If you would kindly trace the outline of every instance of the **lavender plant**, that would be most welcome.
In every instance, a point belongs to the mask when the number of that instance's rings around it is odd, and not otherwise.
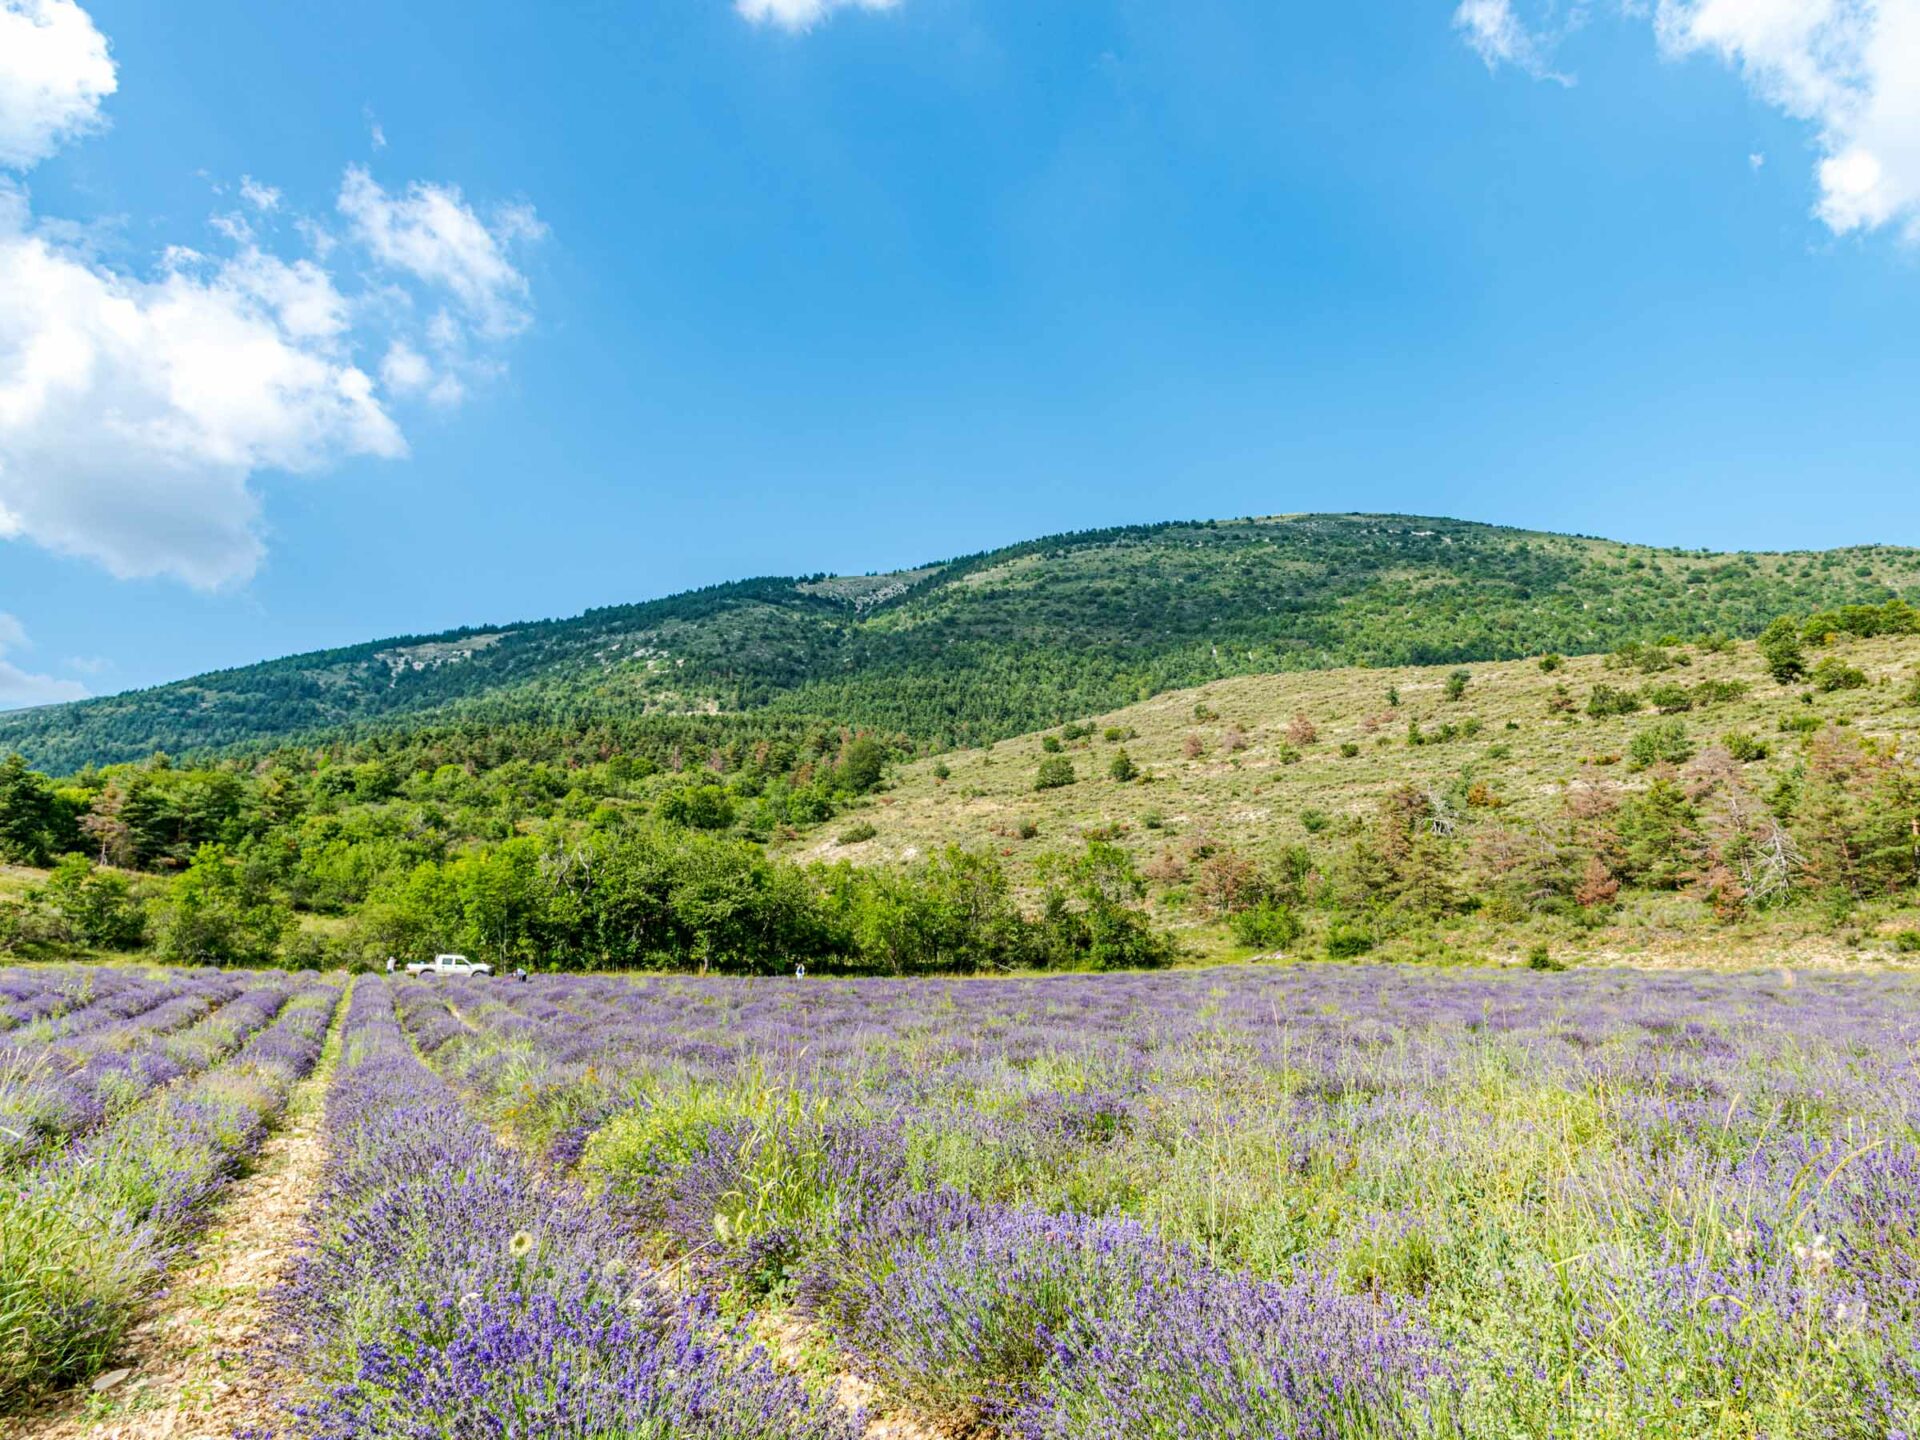
[[[279,1297],[287,1367],[313,1380],[288,1406],[278,1433],[335,1440],[359,1437],[575,1436],[733,1440],[852,1440],[855,1422],[780,1375],[700,1298],[678,1295],[644,1263],[624,1228],[568,1185],[547,1182],[493,1138],[419,1062],[395,1022],[389,986],[374,980],[357,987],[348,1018],[341,1069],[327,1106],[331,1169],[295,1273]]]

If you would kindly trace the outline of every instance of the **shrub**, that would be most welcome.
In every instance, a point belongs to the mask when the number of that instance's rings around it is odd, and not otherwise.
[[[1445,683],[1445,694],[1448,701],[1457,702],[1463,698],[1472,679],[1471,672],[1463,669],[1458,669],[1450,673]]]
[[[937,782],[943,783],[951,777],[951,768],[943,761],[937,761],[930,771]]]
[[[1361,752],[1361,748],[1356,742],[1343,742],[1338,749],[1341,757],[1350,759],[1358,757]]]
[[[1643,707],[1641,699],[1635,692],[1601,684],[1592,686],[1586,712],[1595,719],[1633,714]]]
[[[1912,681],[1904,695],[1904,703],[1913,706],[1920,707],[1920,671],[1916,671]]]
[[[1287,743],[1293,746],[1304,748],[1317,742],[1318,736],[1317,728],[1309,717],[1303,713],[1296,713],[1285,732]]]
[[[1896,950],[1904,954],[1920,953],[1920,930],[1906,929],[1896,933],[1893,938]]]
[[[736,819],[733,800],[723,788],[715,785],[682,787],[669,792],[659,801],[659,816],[669,823],[693,829],[714,831],[730,828]]]
[[[1137,778],[1140,770],[1124,748],[1115,753],[1109,767],[1109,775],[1114,781],[1125,784]]]
[[[1659,713],[1665,715],[1684,713],[1692,709],[1694,704],[1694,695],[1687,687],[1677,684],[1667,683],[1648,687],[1643,693],[1643,699]]]
[[[1071,760],[1062,755],[1053,755],[1043,760],[1037,770],[1034,787],[1037,792],[1073,785],[1077,778]]]
[[[1630,743],[1629,752],[1632,770],[1643,770],[1657,764],[1681,764],[1692,758],[1695,752],[1683,723],[1678,720],[1668,720],[1648,726],[1635,735]]]
[[[1821,693],[1831,693],[1862,688],[1868,684],[1868,678],[1864,671],[1847,663],[1838,656],[1825,657],[1813,668],[1810,677],[1815,689]]]
[[[1528,953],[1528,965],[1531,970],[1547,972],[1557,972],[1566,970],[1566,965],[1553,957],[1549,946],[1544,942],[1533,945]]]
[[[848,827],[837,836],[836,844],[842,846],[851,846],[873,839],[878,833],[876,827],[869,822],[861,821]]]
[[[1695,705],[1704,707],[1736,701],[1745,697],[1750,693],[1750,687],[1743,682],[1733,681],[1707,680],[1694,686],[1692,694]]]
[[[1375,941],[1371,933],[1364,927],[1353,922],[1337,921],[1330,928],[1326,938],[1325,947],[1328,957],[1335,960],[1355,958],[1371,952],[1375,947]]]
[[[1540,658],[1539,667],[1542,672],[1550,674],[1561,670],[1565,663],[1564,657],[1557,653],[1550,652]]]
[[[1041,743],[1043,751],[1049,754],[1058,754],[1063,752],[1063,746],[1060,738],[1053,735],[1047,735],[1042,738]]]
[[[1769,752],[1767,745],[1751,733],[1744,731],[1731,731],[1722,736],[1722,744],[1736,762],[1744,764],[1766,759]]]
[[[1283,949],[1296,943],[1305,929],[1291,907],[1270,899],[1264,899],[1231,917],[1231,931],[1239,944],[1266,949]]]
[[[1331,817],[1324,811],[1317,808],[1309,807],[1301,811],[1299,816],[1300,822],[1309,834],[1319,834],[1328,828],[1331,823]]]

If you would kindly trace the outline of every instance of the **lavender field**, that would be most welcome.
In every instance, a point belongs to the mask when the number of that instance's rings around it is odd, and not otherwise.
[[[339,1015],[323,1123],[326,1159],[278,1290],[260,1361],[281,1379],[259,1432],[289,1437],[819,1437],[980,1434],[1023,1440],[1172,1437],[1899,1436],[1920,1433],[1920,1132],[1915,1131],[1920,991],[1908,977],[1435,971],[1321,966],[1014,981],[799,982],[544,976],[529,984],[358,980]],[[211,1013],[253,1014],[257,985],[280,986],[279,1018],[154,1098],[119,1101],[9,1171],[12,1211],[49,1203],[134,1272],[153,1269],[213,1199],[224,1158],[176,1166],[174,1153],[237,1156],[273,1112],[272,1083],[242,1104],[240,1070],[289,1077],[311,1064],[337,992],[319,982],[206,977],[173,983],[235,988]],[[143,1052],[182,997],[129,989],[158,982],[98,972],[103,992],[66,1009],[10,988],[8,1050],[65,1045],[73,1074],[104,1050]],[[81,1200],[64,1177],[166,1150],[106,1199]]]

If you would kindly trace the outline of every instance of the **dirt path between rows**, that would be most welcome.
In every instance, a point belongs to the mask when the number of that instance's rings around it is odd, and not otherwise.
[[[255,1341],[268,1320],[266,1299],[290,1263],[308,1207],[321,1179],[326,1157],[322,1128],[325,1095],[336,1064],[346,1003],[344,996],[320,1060],[312,1074],[295,1086],[280,1124],[265,1141],[245,1173],[225,1188],[191,1258],[169,1276],[168,1287],[130,1333],[114,1366],[89,1385],[56,1397],[36,1412],[0,1425],[0,1440],[229,1440],[236,1428],[258,1425],[269,1415],[283,1387],[254,1370]]]

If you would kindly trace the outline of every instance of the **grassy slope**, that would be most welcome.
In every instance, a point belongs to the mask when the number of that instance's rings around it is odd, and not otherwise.
[[[1550,814],[1568,783],[1610,781],[1632,789],[1648,782],[1624,761],[1633,733],[1661,719],[1650,711],[1602,720],[1549,717],[1547,702],[1557,683],[1565,683],[1582,708],[1594,683],[1633,688],[1663,681],[1742,680],[1753,687],[1746,698],[1682,716],[1695,743],[1705,746],[1729,730],[1751,730],[1772,748],[1751,770],[1770,777],[1795,763],[1801,737],[1779,732],[1780,720],[1815,713],[1915,747],[1920,714],[1903,699],[1920,666],[1920,637],[1850,642],[1832,648],[1873,678],[1868,688],[1801,700],[1806,687],[1781,688],[1767,677],[1751,644],[1722,655],[1690,653],[1692,665],[1654,676],[1608,669],[1602,656],[1571,659],[1558,674],[1544,674],[1535,660],[1471,665],[1472,683],[1458,703],[1444,698],[1451,666],[1300,673],[1232,679],[1169,694],[1094,717],[1095,735],[1065,745],[1079,779],[1069,787],[1036,793],[1033,780],[1044,752],[1040,733],[905,766],[890,792],[854,817],[841,817],[784,847],[795,857],[878,863],[911,858],[946,843],[997,847],[1023,875],[1038,857],[1091,833],[1111,833],[1143,862],[1202,836],[1256,853],[1292,842],[1327,848],[1333,835],[1311,836],[1300,817],[1316,809],[1332,817],[1372,813],[1385,792],[1403,783],[1445,786],[1463,775],[1488,783],[1506,804],[1501,814],[1525,820]],[[1593,945],[1615,954],[1699,947],[1708,925],[1704,908],[1682,896],[1635,902]],[[1756,960],[1783,946],[1796,953],[1830,955],[1842,947],[1785,921],[1709,941],[1730,954]],[[1472,716],[1483,723],[1478,737],[1418,747],[1406,744],[1410,719],[1429,729]],[[1123,785],[1107,775],[1117,745],[1101,737],[1108,726],[1138,731],[1124,746],[1145,778]],[[1282,763],[1288,725],[1303,713],[1319,731],[1295,764]],[[1484,932],[1471,940],[1504,952],[1523,947],[1530,932]],[[877,828],[873,839],[845,846],[836,841],[857,818]],[[1233,727],[1245,733],[1247,749],[1229,755],[1221,739]],[[1218,935],[1196,936],[1207,954],[1227,953]],[[1206,754],[1187,759],[1185,741],[1199,735]],[[1034,839],[1017,839],[1023,822],[1039,827]],[[1358,757],[1342,757],[1342,742],[1359,745]],[[1400,692],[1398,709],[1385,699],[1391,686]],[[1219,718],[1196,720],[1196,704]]]
[[[752,580],[573,618],[390,640],[255,665],[131,694],[0,716],[0,752],[16,747],[46,770],[307,736],[348,727],[407,725],[422,717],[573,724],[590,714],[771,708],[943,742],[997,738],[1219,676],[1332,666],[1482,660],[1720,629],[1751,635],[1775,614],[1920,592],[1920,552],[1881,546],[1817,554],[1718,556],[1439,520],[1386,516],[1290,516],[1262,520],[1146,526],[1053,537],[898,575],[844,581]]]

